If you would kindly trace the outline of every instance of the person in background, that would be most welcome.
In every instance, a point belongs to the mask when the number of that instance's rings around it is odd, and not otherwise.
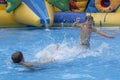
[[[81,28],[80,39],[81,41],[80,42],[81,48],[90,48],[90,37],[92,32],[95,32],[105,37],[110,38],[114,38],[114,36],[106,34],[107,33],[102,32],[94,27],[94,20],[92,16],[90,15],[91,16],[86,16],[86,22],[84,23],[80,23],[80,18],[76,18],[76,22],[73,23],[72,26],[79,27]]]

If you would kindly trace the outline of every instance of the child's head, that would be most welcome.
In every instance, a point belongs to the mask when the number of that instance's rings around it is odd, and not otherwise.
[[[86,16],[86,21],[90,22],[93,21],[94,21],[92,16],[90,15],[91,16]]]
[[[86,16],[86,22],[89,24],[93,24],[94,26],[94,18],[90,15],[91,16]]]
[[[14,64],[15,63],[19,63],[25,60],[24,59],[22,52],[18,51],[14,53],[13,53],[11,57],[11,58]]]

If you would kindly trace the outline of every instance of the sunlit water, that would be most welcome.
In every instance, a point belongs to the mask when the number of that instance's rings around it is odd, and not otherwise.
[[[116,38],[112,39],[105,38],[95,33],[92,34],[91,39],[91,48],[87,50],[84,50],[80,49],[79,44],[80,38],[80,30],[79,28],[75,28],[69,27],[67,28],[64,27],[60,28],[51,28],[48,32],[44,29],[26,28],[1,28],[0,31],[0,80],[120,80],[120,31],[118,30],[102,30],[105,32],[114,35],[115,37]],[[26,62],[27,61],[50,59],[49,58],[56,60],[51,63],[44,66],[40,69],[35,69],[34,71],[30,71],[30,70],[24,67],[19,65],[11,64],[11,54],[16,51],[22,51],[24,54]]]

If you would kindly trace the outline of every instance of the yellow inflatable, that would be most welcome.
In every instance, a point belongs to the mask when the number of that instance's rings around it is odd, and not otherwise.
[[[9,27],[18,26],[16,27],[21,26],[28,26],[26,25],[38,26],[40,27],[45,25],[45,19],[48,20],[48,26],[51,26],[53,24],[54,16],[54,11],[53,6],[49,4],[46,0],[43,1],[46,8],[45,8],[47,12],[46,13],[47,14],[48,14],[47,18],[44,19],[43,16],[44,16],[45,12],[43,15],[39,15],[34,12],[30,7],[31,6],[29,6],[24,2],[23,2],[14,10],[9,13],[6,12],[6,5],[7,5],[5,1],[3,0],[2,1],[4,2],[0,3],[0,27]],[[37,11],[40,13],[43,13],[39,11]],[[39,4],[41,4],[40,2]],[[28,2],[29,4],[29,1]]]
[[[5,10],[6,8],[6,4],[0,4],[0,10]]]
[[[39,21],[40,21],[40,18],[30,9],[29,8],[25,3],[21,3],[21,4],[17,9],[13,11],[13,17],[17,22],[28,25],[41,26],[42,26]],[[20,14],[23,13],[22,15]]]
[[[21,24],[15,20],[14,21],[13,14],[14,13],[6,13],[6,11],[4,10],[0,10],[0,27],[9,27],[7,26],[11,27],[15,26],[13,27],[20,26],[26,26],[23,24]]]
[[[76,0],[76,6],[80,9],[76,10],[73,11],[77,12],[84,12],[86,8],[88,1],[89,0]]]
[[[64,13],[63,15],[58,13],[57,17],[56,14],[54,19],[54,17],[55,11],[61,11],[61,10],[51,5],[47,0],[38,0],[34,1],[35,0],[24,0],[17,8],[9,13],[6,12],[6,6],[10,4],[8,4],[4,1],[6,0],[0,0],[4,2],[0,2],[0,27],[11,27],[16,26],[14,27],[22,26],[26,26],[30,25],[35,26],[39,26],[41,27],[45,25],[46,22],[46,20],[49,26],[53,25],[53,20],[56,24],[57,23],[65,22],[61,20],[67,19],[69,18],[65,15],[65,17],[62,19],[61,17],[59,21],[59,18],[60,16],[64,16]],[[92,13],[91,13],[95,20],[95,25],[110,26],[120,26],[120,0],[74,0],[70,0],[70,3],[68,2],[70,6],[70,10],[74,12],[83,12],[83,13],[80,14],[78,13],[77,16],[74,16],[74,13],[70,13],[69,16],[70,14],[69,20],[66,20],[66,24],[67,23],[75,21],[72,19],[75,18],[78,16],[81,16],[82,19],[86,18],[84,17],[91,14],[87,12],[84,12],[85,11],[88,9],[93,10]],[[39,1],[41,1],[45,2],[44,3],[44,4],[41,3]],[[32,4],[32,1],[33,1],[36,3],[33,4]],[[34,8],[31,8],[31,4],[32,5],[33,5],[32,7]],[[102,12],[107,12],[105,13],[100,13]],[[46,6],[44,8],[43,5]],[[94,14],[94,10],[96,11]],[[66,15],[69,11],[67,13],[65,12]],[[37,5],[38,1],[39,3]],[[46,12],[43,11],[47,10],[46,11]],[[109,2],[104,2],[107,1]],[[46,16],[47,13],[47,18]],[[95,1],[94,3],[93,1]],[[42,6],[40,5],[42,4]],[[55,21],[56,19],[56,23]],[[41,9],[42,8],[42,11]]]
[[[104,0],[95,0],[95,5],[99,12],[111,12],[115,10],[120,3],[120,0],[108,0],[109,4],[105,4]]]
[[[120,13],[120,7],[118,7],[118,11],[117,9],[116,13]]]
[[[119,19],[120,13],[91,13],[92,17],[93,16],[95,23],[96,26],[101,26],[99,25],[104,26],[120,26],[120,17]],[[90,13],[85,14],[88,15],[90,15]]]

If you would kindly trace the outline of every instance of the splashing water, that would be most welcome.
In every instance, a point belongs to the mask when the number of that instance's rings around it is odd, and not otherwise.
[[[36,54],[35,55],[36,58],[41,60],[44,59],[52,58],[56,60],[56,61],[60,61],[64,62],[67,61],[71,61],[77,58],[84,58],[92,56],[94,57],[99,56],[101,56],[104,49],[108,48],[108,44],[106,43],[102,43],[101,46],[98,47],[98,48],[91,50],[93,49],[87,49],[83,50],[79,48],[81,47],[77,46],[71,46],[73,47],[69,46],[68,46],[67,42],[63,42],[59,45],[55,44],[51,44],[47,46],[41,51]]]
[[[48,24],[46,20],[44,20],[45,22],[45,27],[46,29],[44,30],[49,31],[50,31]]]
[[[80,49],[79,42],[80,38],[78,37],[80,32],[79,29],[75,28],[61,28],[63,29],[55,28],[51,28],[49,32],[42,30],[35,29],[31,30],[25,29],[1,29],[0,32],[1,36],[0,43],[1,41],[0,51],[1,55],[0,60],[1,60],[0,65],[1,65],[0,70],[0,80],[5,80],[9,78],[11,79],[9,80],[14,80],[17,76],[19,80],[28,80],[33,79],[37,80],[41,79],[45,80],[49,79],[50,80],[81,80],[119,80],[120,78],[120,55],[120,51],[119,49],[120,45],[117,45],[120,43],[119,39],[120,39],[119,31],[115,31],[115,34],[113,30],[113,32],[116,37],[116,38],[110,40],[105,38],[100,37],[93,33],[91,47],[90,49],[83,49],[85,50]],[[38,70],[35,67],[35,71],[31,71],[20,65],[12,64],[11,63],[7,64],[7,62],[11,61],[10,57],[12,53],[17,50],[19,50],[23,52],[25,57],[25,60],[32,62],[33,60],[38,61],[34,64],[39,66],[39,63],[38,65],[39,60],[46,60],[49,58],[51,58],[55,59],[55,62],[45,65],[40,66],[42,68]],[[13,45],[11,45],[15,43],[17,44]],[[2,35],[6,35],[7,36],[2,36]]]
[[[61,26],[62,27],[64,27],[64,23],[62,21]]]
[[[106,43],[102,43],[99,47],[91,50],[89,49],[82,52],[78,57],[79,58],[85,58],[91,56],[95,57],[103,55],[102,54],[104,49],[108,48],[108,44]]]

